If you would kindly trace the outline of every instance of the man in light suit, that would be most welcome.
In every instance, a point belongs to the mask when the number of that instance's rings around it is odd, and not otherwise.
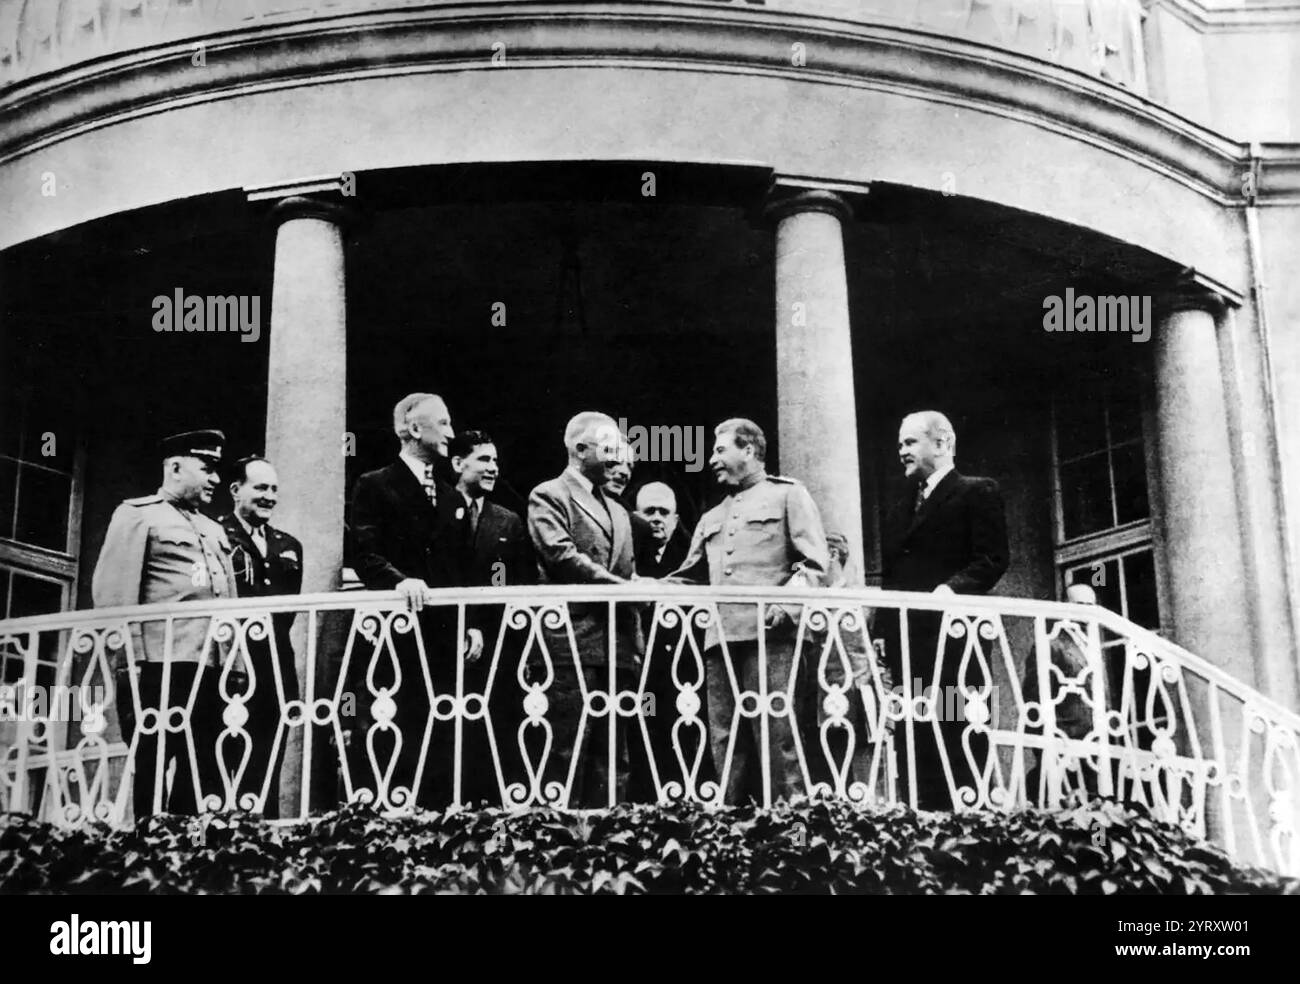
[[[487,498],[495,489],[500,472],[497,450],[492,438],[480,430],[461,431],[448,445],[452,469],[457,476],[455,514],[461,525],[460,539],[459,584],[463,586],[515,586],[536,583],[536,570],[523,522],[517,514]],[[464,691],[487,694],[493,659],[501,649],[487,698],[505,785],[524,780],[518,745],[518,728],[523,719],[523,696],[519,679],[519,661],[526,634],[505,627],[506,606],[478,604],[465,608],[468,641]],[[463,775],[463,799],[468,802],[486,801],[503,806],[485,720],[467,723],[464,730],[466,754]]]
[[[905,416],[900,426],[897,451],[909,482],[906,494],[888,513],[883,525],[882,582],[884,589],[941,594],[986,594],[998,581],[1009,565],[1004,507],[998,484],[991,478],[964,476],[954,468],[956,434],[947,417],[935,411],[922,411]],[[916,611],[908,619],[911,678],[920,681],[921,690],[935,686],[936,703],[948,708],[948,687],[980,688],[987,682],[974,660],[965,679],[957,679],[964,639],[941,640],[942,620],[938,613]],[[954,804],[943,767],[942,754],[930,722],[916,725],[917,803],[922,809],[951,809]],[[961,738],[968,725],[967,720],[940,721],[943,746],[957,787],[973,784],[973,773]],[[904,683],[898,615],[886,609],[877,620],[877,632],[886,642],[886,660],[896,684]],[[972,731],[971,753],[980,767],[987,755],[987,742]],[[942,645],[943,664],[936,678],[935,664]],[[897,729],[906,742],[906,728]]]
[[[632,529],[627,510],[602,490],[618,451],[619,432],[611,416],[588,410],[571,418],[564,433],[569,465],[561,475],[534,488],[528,500],[528,528],[538,562],[540,584],[623,584],[634,576]],[[584,691],[610,689],[610,617],[607,603],[568,605],[577,652],[571,648],[565,630],[545,632],[555,678],[548,690],[550,723],[555,734],[545,779],[565,781],[569,767],[565,752],[579,756],[569,805],[606,805],[612,787],[616,803],[625,798],[628,760],[624,718],[618,721],[613,777],[610,771],[605,739],[609,717],[585,721],[581,746],[577,734],[584,706]],[[633,605],[616,605],[614,621],[614,685],[617,690],[635,690],[642,645],[640,623]],[[531,670],[542,681],[546,674],[536,653]]]

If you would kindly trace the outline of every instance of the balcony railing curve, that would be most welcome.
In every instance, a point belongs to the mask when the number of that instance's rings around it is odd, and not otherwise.
[[[902,802],[928,809],[1056,808],[1078,796],[1109,796],[1143,803],[1158,816],[1219,843],[1240,860],[1294,874],[1300,870],[1300,717],[1235,680],[1212,663],[1098,607],[999,597],[941,596],[862,589],[691,588],[646,581],[626,586],[445,589],[429,592],[422,613],[409,612],[394,592],[356,592],[69,612],[0,622],[0,809],[32,812],[63,826],[98,821],[124,826],[143,813],[247,809],[290,820],[352,800],[390,811],[474,806],[592,808],[628,801],[696,800],[708,807],[801,795],[839,798],[866,808]]]

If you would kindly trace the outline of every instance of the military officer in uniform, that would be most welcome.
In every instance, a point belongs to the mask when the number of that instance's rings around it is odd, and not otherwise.
[[[278,502],[278,473],[268,460],[257,455],[240,459],[230,468],[232,511],[219,519],[231,544],[236,593],[241,597],[295,595],[301,592],[303,565],[302,544],[293,536],[272,526],[269,521]],[[260,794],[266,785],[265,817],[278,818],[279,775],[288,735],[281,731],[283,703],[298,699],[299,692],[290,632],[297,613],[285,612],[272,615],[273,638],[249,639],[250,668],[248,674],[233,675],[227,692],[248,696],[246,704],[250,716],[244,727],[251,743],[250,756],[239,792]],[[244,751],[236,741],[225,759],[236,769]],[[274,763],[270,760],[273,748],[277,750]]]
[[[208,640],[210,619],[206,617],[174,618],[169,636],[166,619],[130,621],[131,651],[125,662],[126,677],[119,673],[117,702],[125,739],[130,741],[138,723],[141,730],[135,737],[133,801],[136,818],[158,811],[193,814],[199,812],[203,796],[219,791],[215,773],[214,741],[220,728],[221,707],[216,687],[222,647]],[[199,511],[210,502],[217,484],[224,434],[214,429],[176,434],[162,441],[163,483],[156,494],[126,500],[114,511],[93,575],[92,594],[96,608],[230,598],[234,594],[230,544],[221,526]],[[161,716],[145,712],[186,707],[194,698],[188,722],[196,760],[192,763],[183,724],[174,710]],[[167,732],[160,751],[157,737],[159,730]]]
[[[766,440],[762,430],[751,420],[734,418],[717,425],[710,466],[728,494],[699,520],[686,560],[665,580],[716,585],[821,586],[825,581],[829,567],[828,547],[819,512],[806,488],[795,480],[765,473]],[[766,643],[766,692],[788,691],[796,644],[796,617],[787,607],[768,605],[763,626],[759,625],[756,604],[719,604],[720,623],[708,625],[705,641],[706,684],[710,741],[716,768],[725,781],[727,802],[738,802],[759,773],[762,714],[748,719],[751,727],[737,735],[729,770],[726,762],[732,724],[736,716],[737,697],[724,661],[723,640],[740,690],[759,693],[759,634],[763,631]],[[802,779],[790,714],[768,716],[769,753],[773,795],[785,798],[802,790]]]

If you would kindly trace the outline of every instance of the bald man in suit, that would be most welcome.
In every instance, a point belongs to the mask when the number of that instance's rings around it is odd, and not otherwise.
[[[528,530],[538,562],[538,581],[543,584],[626,584],[635,573],[632,528],[626,509],[602,489],[617,458],[619,433],[612,417],[588,410],[570,419],[564,435],[569,464],[561,475],[534,488],[528,500]],[[617,720],[615,768],[611,777],[606,746],[608,718],[588,718],[580,744],[578,731],[584,703],[583,689],[609,691],[609,606],[605,603],[569,604],[576,653],[564,629],[544,632],[555,678],[548,690],[548,718],[553,730],[553,743],[543,781],[567,781],[571,754],[580,756],[569,800],[570,806],[602,806],[608,803],[612,784],[615,803],[625,799],[628,770],[626,719]],[[614,673],[616,690],[634,690],[643,644],[639,619],[633,604],[615,606]],[[545,679],[545,666],[538,652],[531,655],[530,675],[540,683]]]
[[[995,479],[962,475],[955,468],[956,433],[947,417],[936,411],[922,411],[905,416],[900,426],[897,451],[909,482],[905,495],[889,512],[883,525],[882,587],[892,590],[940,594],[985,594],[991,590],[1008,567],[1009,555],[1003,500]],[[936,704],[945,710],[962,702],[948,699],[948,688],[980,689],[987,683],[976,661],[971,661],[965,678],[958,678],[964,640],[941,640],[942,616],[936,612],[913,612],[908,616],[910,676],[922,690],[936,686]],[[957,788],[974,784],[973,770],[962,738],[970,723],[957,714],[958,719],[939,722],[942,746],[936,741],[933,722],[920,722],[914,727],[918,808],[951,809],[955,804],[942,763],[946,755]],[[877,614],[877,632],[886,642],[886,661],[896,684],[904,684],[899,623],[896,611],[885,609]],[[970,755],[981,769],[987,754],[987,740],[972,729]],[[942,655],[942,664],[936,677],[936,660]],[[906,728],[897,729],[906,742]]]

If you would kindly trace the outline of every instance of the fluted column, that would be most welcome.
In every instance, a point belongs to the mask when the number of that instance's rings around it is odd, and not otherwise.
[[[346,366],[345,282],[343,225],[346,212],[341,206],[314,198],[295,196],[281,199],[272,210],[276,233],[267,400],[265,453],[278,471],[281,492],[274,523],[299,538],[303,547],[303,593],[337,590],[343,561],[345,484]],[[295,623],[293,639],[303,699],[320,692],[315,683],[323,682],[327,633],[325,620],[317,621],[317,666],[308,672],[308,618],[300,617]],[[286,815],[300,811],[303,769],[306,726],[290,729],[282,775],[282,810]]]
[[[1242,527],[1236,492],[1224,381],[1217,334],[1225,306],[1217,294],[1189,284],[1158,300],[1159,321],[1156,332],[1156,419],[1164,556],[1167,573],[1169,618],[1164,619],[1179,645],[1219,666],[1250,687],[1256,686],[1253,633],[1245,589]]]
[[[832,191],[810,190],[778,191],[767,204],[766,213],[776,224],[776,329],[778,430],[781,473],[804,481],[818,506],[826,529],[846,536],[860,581],[864,569],[862,507],[854,377],[842,223],[852,215],[846,202]]]

